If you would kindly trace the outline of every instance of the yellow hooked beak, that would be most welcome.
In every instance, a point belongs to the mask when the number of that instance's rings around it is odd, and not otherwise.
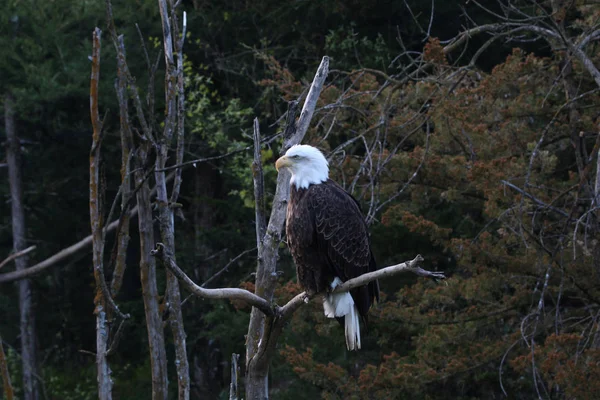
[[[278,171],[281,169],[286,167],[290,167],[292,164],[292,160],[286,156],[282,156],[277,160],[275,164],[277,171]]]

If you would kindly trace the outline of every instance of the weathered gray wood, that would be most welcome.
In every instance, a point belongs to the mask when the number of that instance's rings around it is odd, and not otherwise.
[[[159,296],[156,279],[156,261],[150,254],[154,243],[153,218],[149,184],[144,178],[146,173],[142,170],[148,160],[150,148],[149,142],[138,147],[138,160],[135,176],[136,186],[141,186],[136,195],[139,209],[138,216],[138,226],[140,238],[140,271],[145,314],[152,374],[152,400],[166,400],[168,393],[167,367],[164,334],[162,320],[159,310]]]
[[[12,261],[18,258],[28,254],[36,249],[36,248],[35,244],[23,250],[13,253],[6,258],[1,262],[0,263],[0,269],[6,265],[7,265]]]
[[[232,353],[231,370],[231,374],[230,393],[229,400],[238,400],[239,396],[239,383],[238,381],[240,369],[239,366],[239,354]]]
[[[121,152],[121,216],[119,225],[117,231],[117,250],[111,285],[111,294],[113,298],[117,295],[121,287],[126,266],[126,255],[130,237],[129,235],[131,215],[129,211],[130,207],[131,189],[131,152],[133,148],[133,136],[130,125],[129,107],[128,103],[127,92],[128,80],[124,73],[119,73],[115,84],[119,107],[120,130]],[[123,71],[126,69],[124,38],[121,34],[118,39],[117,69]],[[105,236],[107,229],[105,228]]]
[[[102,287],[106,285],[103,270],[104,247],[105,243],[103,235],[103,211],[102,196],[103,189],[100,175],[102,128],[99,113],[98,99],[100,66],[101,40],[101,30],[97,27],[93,33],[92,68],[90,83],[90,114],[93,131],[90,158],[89,203],[91,228],[93,243],[93,272],[96,284],[96,293],[94,297],[96,321],[96,359],[98,396],[99,400],[112,400],[112,381],[110,377],[111,372],[107,358],[107,352],[109,333],[106,317],[106,302],[107,292]]]
[[[167,246],[172,257],[175,258],[175,229],[174,208],[170,206],[177,201],[181,180],[181,168],[176,171],[175,181],[170,201],[167,188],[165,168],[168,158],[168,154],[174,133],[177,132],[177,163],[183,162],[184,131],[185,111],[183,97],[183,54],[182,49],[184,37],[178,40],[179,32],[178,21],[176,11],[171,0],[171,17],[168,16],[167,0],[158,0],[163,30],[164,57],[166,66],[165,83],[165,101],[166,105],[164,127],[162,134],[157,139],[157,155],[155,163],[155,176],[157,191],[156,201],[158,208],[158,217],[161,240]],[[189,400],[190,394],[190,380],[186,344],[186,337],[181,309],[181,303],[179,283],[176,277],[168,269],[165,307],[168,307],[169,323],[173,337],[175,348],[175,364],[177,372],[178,400]],[[178,63],[175,67],[174,48],[177,53]]]
[[[11,214],[12,220],[13,248],[15,253],[27,248],[25,217],[25,213],[23,209],[23,192],[21,172],[21,144],[15,128],[15,118],[14,99],[9,92],[4,99],[4,121],[8,143],[6,154],[6,158],[8,165],[8,179],[10,187]],[[35,322],[31,297],[31,283],[25,278],[19,284],[19,305],[21,336],[21,357],[23,368],[23,399],[28,400],[37,400],[39,395],[36,377]],[[16,272],[25,272],[29,263],[29,258],[26,254],[15,260]]]
[[[89,248],[92,244],[92,235],[89,235],[76,243],[59,251],[46,259],[26,269],[0,274],[0,283],[7,283],[25,279],[40,273],[53,266],[85,249]],[[105,227],[105,233],[115,230],[119,224],[119,220],[115,220]],[[129,218],[133,218],[137,215],[139,208],[136,206],[129,211]],[[167,182],[174,178],[174,174],[169,174],[167,177]],[[150,192],[151,197],[156,191],[156,187],[153,187]]]
[[[108,26],[117,52],[118,66],[118,77],[125,80],[136,112],[136,117],[142,128],[143,135],[139,139],[132,150],[136,154],[133,177],[135,182],[138,217],[138,228],[140,240],[140,278],[141,282],[149,349],[152,381],[152,400],[166,400],[168,396],[168,386],[167,363],[163,323],[159,307],[159,296],[156,278],[156,261],[150,254],[154,243],[153,214],[151,200],[152,192],[147,178],[151,172],[147,170],[151,166],[150,155],[156,142],[151,122],[152,118],[146,117],[135,81],[128,68],[122,37],[119,37],[115,28],[111,0],[106,0]],[[153,71],[151,71],[148,96],[151,102],[154,95],[153,88]],[[120,112],[128,111],[124,105],[120,103]],[[120,101],[126,100],[123,95],[118,96]],[[131,215],[137,209],[133,208]]]
[[[279,173],[271,213],[265,234],[257,240],[258,254],[258,261],[255,288],[255,293],[271,304],[277,276],[276,271],[279,245],[282,238],[289,192],[289,184],[290,174],[287,170]],[[251,400],[260,399],[268,399],[268,373],[271,355],[276,342],[269,339],[270,329],[265,331],[265,314],[256,309],[252,309],[246,343],[246,377],[245,381],[246,397]],[[305,135],[316,106],[317,101],[328,73],[329,59],[326,55],[322,60],[313,80],[297,124],[295,124],[295,114],[288,109],[288,124],[284,138],[283,152],[293,145],[300,143]],[[259,181],[264,178],[255,174],[254,180]],[[256,199],[259,207],[261,199]],[[260,149],[254,153],[260,155]]]
[[[9,92],[5,98],[4,104],[5,112],[5,127],[7,138],[7,159],[11,200],[11,209],[13,244],[13,249],[16,253],[27,248],[26,235],[26,226],[22,195],[21,148],[20,140],[16,132],[14,102],[13,96]],[[19,301],[20,323],[21,353],[23,376],[23,394],[25,400],[37,400],[39,396],[36,374],[35,325],[35,320],[33,310],[31,285],[29,280],[22,280],[19,284]],[[28,268],[29,258],[26,254],[15,259],[16,273],[24,273]]]

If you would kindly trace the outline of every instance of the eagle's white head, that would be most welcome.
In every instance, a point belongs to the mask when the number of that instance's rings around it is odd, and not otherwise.
[[[276,167],[278,171],[283,168],[288,168],[292,175],[290,183],[295,185],[297,189],[306,188],[312,184],[318,184],[327,180],[329,171],[328,163],[321,151],[314,147],[307,145],[294,145],[287,151],[285,155],[280,158],[276,161]]]

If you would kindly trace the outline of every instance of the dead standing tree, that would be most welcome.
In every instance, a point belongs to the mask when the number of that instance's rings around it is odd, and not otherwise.
[[[137,210],[141,252],[140,269],[151,365],[153,399],[166,399],[168,394],[167,363],[163,325],[160,308],[155,262],[150,255],[154,240],[150,179],[154,175],[161,238],[174,252],[174,206],[178,198],[181,181],[181,169],[171,176],[165,174],[165,167],[173,136],[177,133],[176,163],[183,160],[184,130],[183,73],[183,47],[186,23],[184,12],[183,31],[180,36],[175,4],[171,1],[158,0],[162,19],[166,66],[165,83],[166,109],[163,133],[154,131],[154,78],[159,62],[151,65],[145,46],[142,41],[150,75],[146,105],[142,103],[138,89],[127,65],[123,35],[118,35],[114,24],[111,1],[106,0],[107,18],[110,34],[117,53],[117,80],[115,85],[119,106],[122,156],[121,185],[106,220],[110,221],[120,194],[121,200],[121,213],[116,225],[116,242],[111,259],[114,266],[110,289],[106,283],[103,261],[106,232],[114,223],[104,227],[103,190],[99,164],[102,128],[98,110],[98,90],[100,47],[100,29],[95,30],[90,97],[91,116],[94,133],[90,162],[90,212],[94,253],[94,271],[97,287],[96,299],[98,388],[100,399],[110,399],[112,383],[107,357],[118,341],[119,330],[112,336],[108,325],[114,314],[123,319],[128,317],[120,312],[113,299],[120,288],[125,267],[125,256],[129,239],[129,219]],[[169,272],[164,304],[168,313],[175,344],[179,399],[189,399],[189,374],[178,283]],[[133,103],[140,133],[135,137],[132,132],[138,130],[133,126],[129,113],[129,102]],[[174,176],[174,182],[170,200],[168,196],[167,182]],[[130,209],[135,194],[137,208]],[[133,174],[135,189],[130,187]],[[112,346],[107,345],[112,337]]]
[[[175,224],[174,215],[181,185],[181,168],[176,170],[170,200],[167,191],[165,169],[172,139],[175,132],[177,138],[175,164],[183,163],[184,149],[184,129],[185,115],[183,61],[183,46],[186,34],[186,13],[183,13],[183,28],[180,35],[175,3],[170,0],[171,13],[169,17],[166,0],[159,0],[159,5],[163,29],[164,54],[166,67],[165,86],[166,117],[162,134],[157,141],[157,155],[155,163],[155,175],[161,239],[173,252],[175,248]],[[167,271],[167,286],[165,304],[169,317],[169,321],[174,339],[179,395],[179,400],[188,400],[190,395],[190,387],[189,368],[186,349],[186,336],[184,330],[179,285],[177,280],[171,273]]]
[[[123,201],[133,200],[134,193],[137,201],[138,213],[138,225],[141,252],[140,261],[140,273],[151,364],[152,386],[152,399],[166,399],[168,382],[167,377],[166,354],[163,327],[159,309],[159,298],[154,260],[145,253],[151,248],[154,239],[153,230],[153,218],[151,204],[151,190],[148,180],[153,169],[150,157],[154,142],[154,133],[152,129],[152,121],[148,123],[136,84],[128,69],[123,36],[118,35],[113,21],[112,6],[111,2],[107,0],[107,19],[112,40],[117,52],[117,94],[121,126],[121,142],[131,153],[135,189],[128,199],[123,196]],[[129,101],[130,97],[136,110],[141,133],[134,142],[129,113]],[[126,206],[121,212],[121,216],[117,230],[117,237],[124,237],[122,231],[128,211]],[[148,92],[150,99],[153,95],[153,81],[155,68],[151,68]],[[124,180],[121,186],[122,196],[129,191],[129,187]],[[122,168],[122,179],[128,175],[125,171],[129,171],[129,164]],[[124,251],[118,259],[124,258]]]
[[[106,319],[106,298],[103,289],[106,285],[103,272],[104,241],[102,236],[103,226],[103,195],[101,186],[100,157],[101,153],[102,129],[98,106],[98,91],[100,67],[101,33],[100,29],[96,28],[93,35],[92,69],[90,82],[90,112],[93,129],[92,147],[90,153],[90,217],[93,240],[93,268],[96,285],[95,305],[96,325],[96,352],[98,395],[99,399],[107,400],[112,398],[112,382],[110,376],[110,370],[107,359],[108,327]]]
[[[260,134],[257,120],[254,120],[254,153],[253,172],[256,202],[256,230],[258,253],[258,262],[256,276],[255,293],[236,288],[205,289],[197,285],[177,266],[172,252],[162,243],[158,243],[152,254],[162,260],[165,266],[195,295],[206,298],[242,300],[253,306],[246,341],[246,362],[245,381],[246,399],[269,399],[268,374],[270,362],[275,351],[278,339],[285,325],[300,306],[311,299],[307,293],[298,294],[283,307],[273,304],[273,294],[276,287],[278,251],[282,239],[289,191],[290,172],[284,171],[279,173],[269,223],[265,223],[264,194],[260,146]],[[293,145],[301,142],[307,130],[328,72],[329,62],[328,57],[324,57],[312,83],[299,118],[296,123],[297,103],[292,102],[288,110],[287,121],[281,155]],[[336,289],[336,292],[344,292],[374,280],[404,272],[412,272],[422,276],[444,278],[443,274],[423,270],[418,266],[423,260],[420,255],[413,260],[385,268],[348,281]]]
[[[173,210],[177,200],[181,183],[181,170],[165,175],[166,154],[173,132],[177,132],[177,163],[183,158],[184,109],[182,48],[185,35],[185,13],[183,32],[180,36],[175,11],[177,4],[169,0],[170,16],[166,0],[159,0],[163,21],[168,28],[163,30],[165,37],[165,48],[172,51],[165,56],[170,67],[166,75],[167,93],[167,104],[171,111],[176,110],[177,118],[170,118],[164,132],[167,136],[158,135],[164,156],[152,160],[151,155],[158,144],[154,130],[154,78],[159,62],[151,64],[144,46],[150,77],[148,87],[147,105],[142,103],[136,83],[127,66],[123,36],[118,36],[113,22],[111,1],[107,0],[107,17],[110,33],[117,52],[118,77],[116,87],[119,104],[122,158],[121,173],[122,181],[117,195],[106,218],[103,201],[103,184],[100,165],[100,151],[102,139],[102,123],[99,118],[97,93],[98,88],[100,53],[100,30],[95,31],[90,101],[94,140],[90,157],[90,203],[92,234],[30,268],[0,274],[0,284],[23,280],[42,272],[63,260],[92,245],[94,249],[94,269],[96,281],[97,349],[99,392],[101,398],[110,398],[112,385],[107,357],[118,343],[121,325],[114,334],[109,328],[113,315],[125,318],[113,301],[120,288],[125,268],[125,257],[129,240],[129,220],[137,214],[140,234],[141,256],[140,263],[142,287],[150,347],[153,390],[153,398],[164,399],[167,395],[167,376],[165,342],[159,307],[154,258],[149,256],[154,242],[151,197],[160,192],[162,215],[167,217],[160,220],[162,241],[169,242],[168,235],[174,232]],[[177,311],[179,300],[177,281],[171,278],[167,293],[170,321],[176,345],[176,361],[180,399],[189,399],[189,375],[181,313]],[[113,248],[111,259],[112,279],[109,289],[104,272],[104,253],[106,233],[116,231],[117,242]],[[131,126],[129,102],[134,106],[139,130]],[[2,262],[1,267],[13,259],[22,259],[32,248],[17,253]],[[175,178],[170,201],[165,201],[166,185]],[[120,217],[109,223],[116,208],[119,195],[121,199]],[[156,185],[152,189],[148,179],[155,174]],[[173,68],[173,48],[176,55],[177,65]],[[136,144],[132,130],[138,132]],[[195,162],[209,161],[209,157]]]
[[[5,96],[4,104],[5,112],[5,125],[7,137],[7,159],[10,189],[13,244],[14,253],[19,253],[26,249],[26,227],[23,200],[21,159],[21,144],[15,128],[15,102],[13,97],[10,93]],[[21,351],[23,378],[24,400],[35,400],[39,397],[36,372],[35,320],[33,310],[31,283],[27,278],[19,282],[19,301],[20,323]],[[15,260],[17,273],[25,273],[28,269],[28,256],[24,254]]]
[[[100,74],[101,30],[96,28],[93,34],[92,69],[90,83],[90,113],[93,131],[90,155],[90,182],[89,186],[90,206],[90,218],[93,253],[93,270],[96,287],[96,294],[94,298],[96,321],[96,356],[98,393],[99,399],[112,399],[112,386],[111,371],[108,361],[109,355],[118,342],[120,329],[111,335],[110,326],[115,316],[121,319],[121,327],[124,320],[130,318],[120,311],[114,300],[121,286],[125,265],[125,253],[127,249],[129,226],[128,198],[130,181],[128,177],[129,171],[129,146],[122,145],[122,182],[121,187],[122,207],[125,212],[120,224],[117,236],[115,264],[110,289],[107,283],[104,265],[104,253],[107,229],[104,216],[104,192],[101,151],[103,136],[103,125],[99,115],[98,95]],[[110,219],[117,203],[116,198],[107,217]],[[125,136],[122,125],[122,138]]]

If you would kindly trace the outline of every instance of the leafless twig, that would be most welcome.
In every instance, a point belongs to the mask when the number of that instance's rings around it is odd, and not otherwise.
[[[254,248],[245,250],[232,259],[220,270],[214,274],[204,282],[201,286],[203,288],[208,286],[211,282],[215,280],[228,270],[231,265],[236,262],[245,255],[255,251],[257,249],[255,246]]]
[[[548,204],[537,198],[531,194],[509,182],[502,179],[500,182],[516,191],[533,201],[537,204],[541,206],[559,214],[565,217],[570,218],[569,214],[563,210],[559,209]]]
[[[256,239],[259,249],[264,235],[266,227],[266,216],[264,192],[264,179],[262,163],[261,144],[261,138],[258,118],[255,118],[253,122],[254,155],[252,166],[252,170],[254,186],[255,210]]]
[[[0,263],[0,269],[15,259],[28,254],[36,249],[36,245],[34,245],[18,252],[12,254],[5,259],[1,262]]]

